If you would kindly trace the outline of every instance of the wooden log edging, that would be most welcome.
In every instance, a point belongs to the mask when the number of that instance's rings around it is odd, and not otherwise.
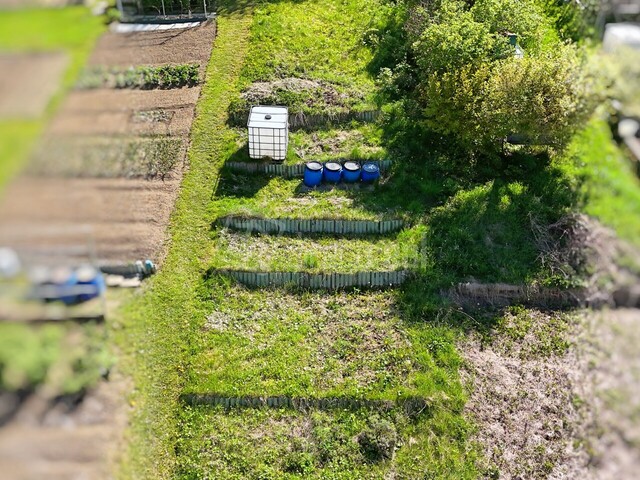
[[[290,165],[254,162],[227,162],[223,166],[233,172],[256,174],[263,174],[273,176],[280,176],[286,178],[300,178],[304,176],[305,163]],[[386,159],[384,160],[373,160],[365,162],[372,163],[377,165],[381,173],[384,173],[390,169],[392,164],[392,160]]]
[[[640,308],[640,285],[630,285],[616,286],[607,290],[601,290],[593,288],[572,288],[564,289],[560,288],[542,287],[535,285],[515,285],[495,283],[460,283],[443,295],[458,305],[465,307],[490,306],[505,306],[519,304],[537,308],[601,308],[605,306],[612,308]]]
[[[359,111],[346,111],[333,113],[315,114],[293,113],[289,115],[289,129],[293,130],[318,127],[329,125],[337,125],[347,123],[355,120],[363,123],[372,123],[378,120],[382,114],[381,110],[374,109]],[[248,111],[240,113],[232,113],[229,118],[229,124],[236,126],[246,126],[248,119]]]
[[[408,397],[395,400],[382,400],[366,399],[347,396],[333,397],[297,397],[284,395],[274,396],[236,396],[232,397],[214,393],[194,393],[181,395],[181,402],[192,406],[203,405],[228,409],[237,408],[282,408],[305,412],[312,410],[321,410],[325,411],[334,410],[358,410],[365,409],[381,411],[388,411],[396,409],[403,409],[408,414],[417,415],[428,411],[431,403],[426,397]]]
[[[354,288],[380,289],[398,286],[404,283],[411,276],[411,271],[407,270],[367,272],[359,272],[351,274],[337,273],[316,274],[305,272],[263,272],[236,270],[220,270],[212,270],[208,275],[219,275],[231,277],[237,282],[249,287],[263,288],[292,286],[312,290],[338,290]]]
[[[584,304],[586,300],[585,290],[577,289],[546,288],[532,285],[516,285],[496,283],[459,283],[444,296],[451,299],[457,304],[463,306],[476,306],[480,305],[501,306],[520,304],[532,306],[561,308],[566,307],[576,307]]]
[[[342,235],[383,235],[399,231],[405,227],[405,221],[400,219],[378,221],[358,220],[326,219],[265,218],[253,218],[238,216],[226,216],[215,220],[215,226],[226,228],[237,231],[275,235],[280,234],[319,234]]]

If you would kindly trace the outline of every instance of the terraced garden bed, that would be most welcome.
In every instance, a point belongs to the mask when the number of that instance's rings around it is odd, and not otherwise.
[[[387,238],[360,239],[354,238],[347,240],[327,237],[303,238],[235,233],[223,229],[212,233],[216,240],[209,253],[212,269],[243,269],[261,271],[293,271],[354,273],[360,271],[390,270],[417,267],[419,262],[423,228],[418,227]]]

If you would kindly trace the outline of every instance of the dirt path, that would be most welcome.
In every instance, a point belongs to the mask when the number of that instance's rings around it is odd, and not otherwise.
[[[0,469],[4,478],[15,480],[28,480],[45,478],[58,480],[111,478],[127,419],[127,410],[124,405],[124,396],[129,389],[125,380],[116,373],[109,382],[102,382],[88,395],[78,403],[71,398],[56,400],[49,399],[44,392],[31,395],[15,412],[8,422],[0,428]]]
[[[68,64],[68,56],[63,53],[30,53],[26,54],[14,53],[0,53],[0,118],[36,118],[42,114],[56,91]]]

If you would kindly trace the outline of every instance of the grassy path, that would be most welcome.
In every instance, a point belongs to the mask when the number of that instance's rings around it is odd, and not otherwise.
[[[134,411],[129,438],[130,449],[122,467],[122,475],[131,478],[172,478],[175,461],[173,449],[177,436],[175,416],[179,394],[184,383],[184,374],[189,369],[190,347],[197,332],[196,324],[201,321],[203,315],[196,291],[199,285],[201,258],[207,239],[206,208],[216,181],[228,104],[242,66],[247,49],[251,10],[232,12],[220,12],[217,35],[193,126],[189,156],[190,171],[185,176],[170,227],[171,242],[169,254],[159,275],[153,279],[146,291],[123,309],[124,329],[115,335],[129,359],[123,363],[130,366],[136,389],[131,398]]]

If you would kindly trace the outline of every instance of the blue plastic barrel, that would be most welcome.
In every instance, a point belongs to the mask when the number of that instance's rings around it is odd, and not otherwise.
[[[50,281],[44,284],[54,287],[54,294],[50,297],[45,298],[46,301],[60,301],[67,305],[71,305],[77,303],[77,295],[75,287],[77,283],[77,278],[76,274],[72,269],[65,267],[59,267],[52,270]]]
[[[309,187],[313,187],[317,186],[321,183],[323,175],[323,167],[321,163],[317,162],[309,162],[305,164],[304,176],[303,181],[305,185]]]
[[[336,183],[340,181],[342,172],[342,167],[339,163],[333,162],[327,162],[324,167],[324,178],[325,182]]]
[[[98,297],[106,290],[104,278],[101,272],[91,266],[83,266],[76,271],[77,281],[77,285],[82,288],[82,293],[78,293],[78,302],[84,302]]]
[[[371,163],[365,163],[362,168],[361,178],[363,182],[373,182],[379,179],[380,175],[380,171],[378,165]]]
[[[359,163],[351,161],[344,162],[343,171],[343,178],[345,182],[352,183],[356,182],[360,180],[361,171]]]

